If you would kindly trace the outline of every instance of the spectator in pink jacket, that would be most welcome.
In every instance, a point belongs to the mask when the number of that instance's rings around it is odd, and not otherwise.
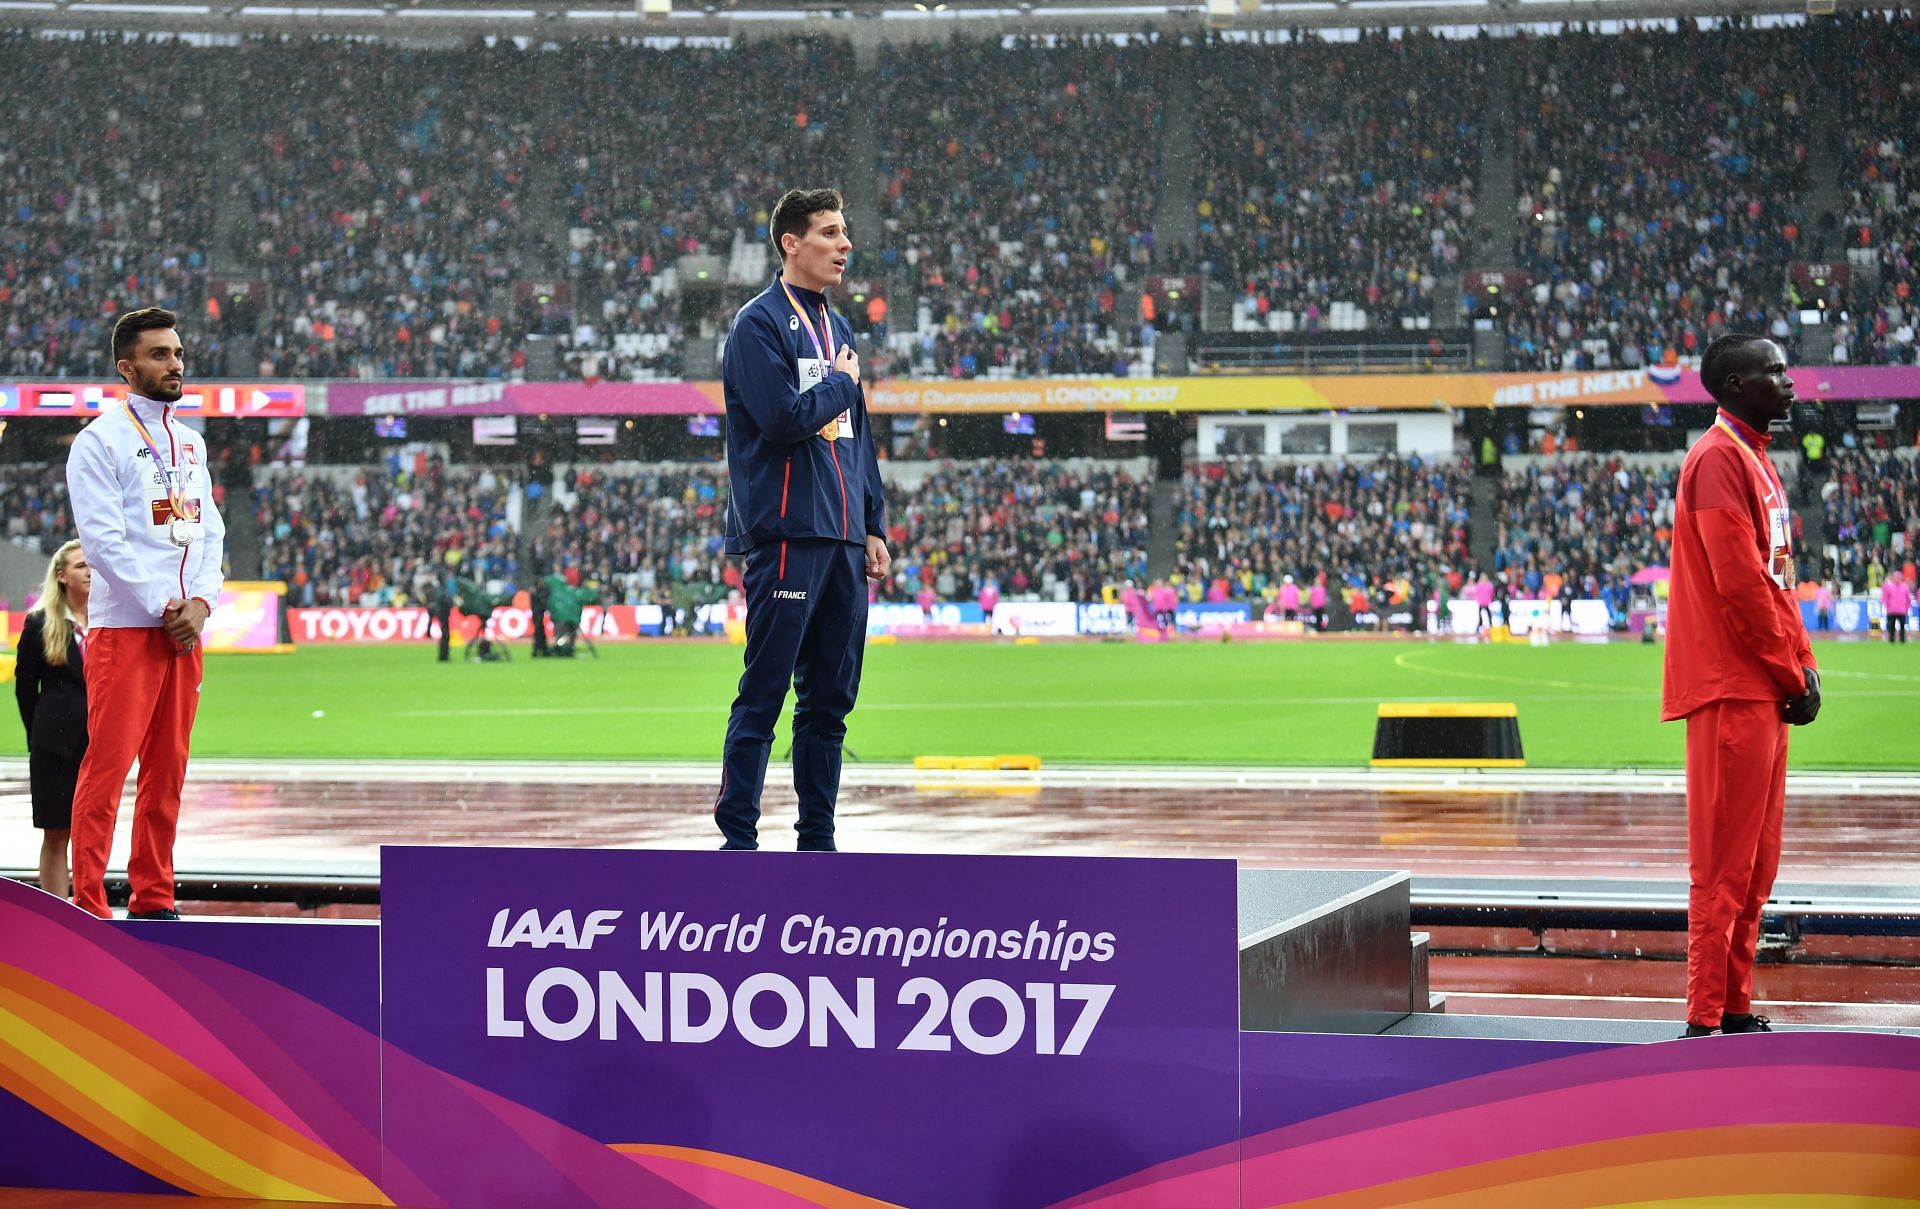
[[[1000,596],[996,581],[988,580],[980,589],[978,597],[978,603],[984,615],[990,620],[993,612],[999,602]]]
[[[1278,603],[1285,620],[1292,621],[1298,619],[1300,604],[1300,589],[1290,574],[1285,577],[1278,593]]]
[[[1913,592],[1903,577],[1892,573],[1883,583],[1881,589],[1881,600],[1885,614],[1883,626],[1890,642],[1906,643],[1909,615],[1913,600]]]
[[[1178,602],[1178,592],[1170,585],[1163,582],[1156,582],[1150,590],[1150,600],[1157,624],[1163,633],[1171,631],[1174,627]]]

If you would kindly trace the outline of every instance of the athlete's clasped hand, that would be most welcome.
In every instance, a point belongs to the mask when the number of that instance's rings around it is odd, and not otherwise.
[[[850,345],[842,345],[835,356],[832,368],[836,371],[848,374],[856,383],[860,381],[860,375],[859,356]]]

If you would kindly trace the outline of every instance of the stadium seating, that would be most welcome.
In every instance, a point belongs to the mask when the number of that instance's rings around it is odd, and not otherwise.
[[[1440,274],[1460,271],[1481,157],[1479,127],[1485,108],[1485,43],[1414,36],[1401,39],[1370,37],[1355,43],[1226,44],[1209,47],[1200,61],[1197,198],[1202,266],[1237,296],[1239,326],[1277,332],[1416,327],[1429,324]]]
[[[300,377],[506,377],[526,372],[531,338],[553,341],[552,371],[572,378],[673,378],[706,359],[731,307],[768,277],[767,210],[780,187],[829,180],[878,203],[879,230],[857,232],[856,271],[888,282],[885,324],[849,307],[858,326],[877,328],[876,371],[946,378],[1147,374],[1154,360],[1140,290],[1147,273],[1207,274],[1225,288],[1234,329],[1282,334],[1432,327],[1462,269],[1510,257],[1533,281],[1504,299],[1498,321],[1512,369],[1633,367],[1694,355],[1723,327],[1762,328],[1802,354],[1801,311],[1826,303],[1835,360],[1912,363],[1920,188],[1904,135],[1920,118],[1920,100],[1904,83],[1920,59],[1915,19],[1870,16],[1802,26],[1440,39],[1424,35],[1271,41],[1011,39],[888,44],[864,67],[844,42],[779,37],[672,50],[589,40],[524,49],[510,40],[453,48],[310,37],[167,48],[178,70],[149,80],[138,40],[0,35],[0,71],[32,82],[1,149],[0,375],[107,377],[104,335],[120,308],[153,302],[208,316],[192,347],[197,372]],[[1516,233],[1509,250],[1470,247],[1494,80],[1513,78]],[[1839,80],[1837,181],[1815,181],[1808,63]],[[1191,172],[1193,245],[1160,247],[1167,171]],[[260,314],[215,316],[214,276],[264,279],[271,293]],[[1846,256],[1854,279],[1824,292],[1784,280],[1789,261]],[[683,254],[715,257],[725,284],[696,301],[675,274]],[[1169,100],[1186,83],[1193,103],[1188,145],[1169,148]],[[160,123],[170,139],[164,159],[129,152]],[[567,295],[543,302],[515,295],[532,280],[563,283]],[[87,80],[141,78],[103,102]],[[928,91],[929,78],[993,83]],[[1837,184],[1837,213],[1812,209]],[[229,363],[237,338],[258,362]]]
[[[685,606],[722,598],[739,581],[724,552],[724,510],[728,493],[724,466],[663,468],[582,467],[568,472],[556,483],[547,526],[533,537],[529,548],[532,564],[569,578],[570,582],[598,583],[606,600],[637,604],[674,601]]]
[[[256,474],[252,500],[261,543],[263,574],[288,583],[290,605],[385,605],[421,600],[423,584],[453,575],[483,583],[513,580],[518,571],[515,530],[507,523],[509,486],[487,468],[447,468],[434,458],[420,474],[372,468],[277,469]]]
[[[109,338],[113,319],[124,309],[157,303],[193,313],[203,304],[212,235],[215,109],[195,73],[150,71],[154,47],[109,36],[49,42],[19,33],[0,33],[0,71],[12,96],[0,126],[0,335],[0,377],[112,376]],[[201,341],[195,356],[216,351]]]
[[[1798,339],[1798,321],[1783,292],[1786,262],[1807,255],[1808,76],[1801,32],[1793,30],[1702,31],[1685,22],[1681,32],[1572,33],[1519,40],[1516,170],[1520,193],[1514,254],[1533,285],[1512,300],[1505,321],[1510,369],[1636,367],[1699,354],[1721,330],[1767,331],[1791,349]]]
[[[1646,568],[1670,564],[1670,537],[1679,466],[1674,460],[1645,466],[1615,455],[1578,455],[1551,460],[1505,476],[1496,495],[1496,550],[1493,571],[1505,574],[1516,597],[1552,596],[1565,583],[1584,598],[1597,598],[1606,587],[1618,587]]]
[[[526,173],[538,136],[531,116],[540,97],[539,72],[528,70],[511,45],[424,54],[390,46],[320,41],[250,46],[242,57],[242,80],[282,82],[311,74],[324,88],[259,87],[234,114],[246,129],[232,183],[238,258],[266,277],[273,302],[260,330],[262,375],[305,377],[498,377],[510,370],[517,339],[508,283],[534,268],[524,226]]]
[[[929,587],[942,600],[972,600],[991,581],[1003,595],[1089,601],[1098,599],[1102,585],[1146,580],[1150,484],[1117,465],[1024,461],[939,463],[922,477],[888,488],[889,539],[895,552],[895,574],[882,593],[890,599],[910,600]]]
[[[1834,329],[1834,361],[1867,364],[1915,364],[1916,290],[1920,288],[1920,170],[1912,133],[1920,128],[1920,98],[1904,68],[1889,72],[1888,64],[1910,64],[1920,57],[1920,27],[1911,14],[1897,20],[1870,14],[1850,24],[1837,92],[1850,98],[1844,113],[1840,182],[1846,202],[1841,239],[1853,273],[1851,289],[1834,293],[1847,301],[1849,320]]]
[[[1287,575],[1303,586],[1323,579],[1333,594],[1347,588],[1387,591],[1404,599],[1424,599],[1454,572],[1453,589],[1471,564],[1468,478],[1460,467],[1413,458],[1331,463],[1202,463],[1190,466],[1182,479],[1177,506],[1176,576],[1186,585],[1189,599],[1270,601]]]
[[[49,556],[76,533],[68,503],[64,464],[0,464],[0,537],[13,544]]]
[[[1873,592],[1888,572],[1912,564],[1920,547],[1920,462],[1882,450],[1869,451],[1841,448],[1831,453],[1827,480],[1821,490],[1825,545],[1830,556],[1824,569],[1834,580],[1851,585],[1855,592]]]
[[[1074,373],[1125,374],[1140,350],[1140,278],[1152,262],[1158,138],[1165,88],[1177,51],[1166,44],[1115,46],[1105,41],[1051,46],[955,42],[884,49],[877,69],[882,228],[875,253],[879,270],[897,275],[919,301],[917,311],[897,310],[890,343],[904,368],[923,375],[958,378]],[[973,81],[975,86],[929,91],[928,79]]]

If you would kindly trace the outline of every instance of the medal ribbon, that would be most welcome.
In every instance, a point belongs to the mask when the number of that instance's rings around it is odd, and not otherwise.
[[[805,329],[818,355],[827,365],[830,373],[834,355],[833,336],[826,306],[822,305],[820,309],[820,326],[817,330],[802,304],[786,281],[782,277],[781,285],[794,312]]]
[[[1716,416],[1715,426],[1723,431],[1741,448],[1746,452],[1760,470],[1763,481],[1779,491],[1782,505],[1786,503],[1784,486],[1768,459],[1763,456],[1722,416]],[[1792,539],[1790,531],[1783,529],[1782,535],[1786,550],[1792,550]]]
[[[167,493],[170,512],[174,519],[188,520],[187,498],[177,486],[177,471],[173,465],[167,464],[164,469],[167,483]],[[155,441],[129,402],[123,404],[127,414],[148,448],[156,466],[162,466],[163,462]]]
[[[1763,479],[1770,484],[1783,487],[1768,460],[1764,457],[1723,417],[1716,417],[1715,426],[1722,430],[1735,441],[1737,445],[1747,453],[1761,471]]]

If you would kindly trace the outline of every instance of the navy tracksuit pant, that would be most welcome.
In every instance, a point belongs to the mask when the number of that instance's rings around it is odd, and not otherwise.
[[[713,811],[729,849],[756,849],[761,794],[776,721],[791,682],[796,697],[792,728],[792,764],[798,807],[798,850],[832,851],[846,717],[854,706],[860,678],[868,613],[864,547],[827,539],[762,543],[747,554],[744,580],[747,609],[745,665],[725,737],[722,781]]]

